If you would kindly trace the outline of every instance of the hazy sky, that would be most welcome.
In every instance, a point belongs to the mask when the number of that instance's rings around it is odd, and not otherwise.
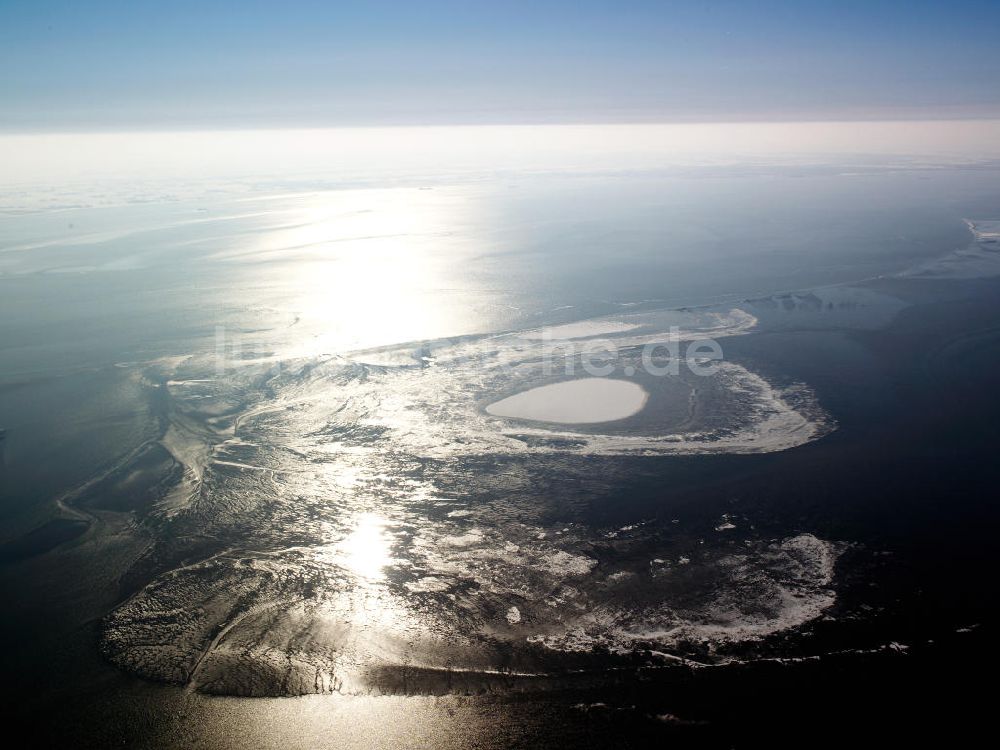
[[[743,119],[831,119],[1000,115],[1000,1],[776,2],[683,2],[631,0],[372,1],[138,0],[0,0],[0,128],[10,131],[141,128],[312,126],[345,124]]]

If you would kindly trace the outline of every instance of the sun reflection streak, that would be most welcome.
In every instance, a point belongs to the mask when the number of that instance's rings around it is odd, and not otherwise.
[[[463,265],[458,262],[476,249],[464,234],[471,220],[468,203],[449,191],[424,191],[408,188],[335,191],[301,197],[290,208],[289,226],[260,234],[247,250],[255,259],[267,260],[275,268],[276,280],[286,291],[299,320],[288,356],[306,356],[436,337],[472,330],[465,305],[446,291],[460,285]]]
[[[391,536],[385,531],[386,521],[377,515],[365,512],[357,517],[354,529],[346,538],[334,547],[336,562],[360,578],[371,580],[380,580],[385,578],[384,569],[393,562],[391,555]]]

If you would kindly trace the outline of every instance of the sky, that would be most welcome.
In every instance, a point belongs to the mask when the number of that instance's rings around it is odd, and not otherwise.
[[[223,0],[90,0],[0,0],[0,129],[7,132],[453,124],[976,118],[1000,115],[1000,1],[815,1],[671,2],[667,0],[506,0],[499,2],[436,0],[295,1]]]

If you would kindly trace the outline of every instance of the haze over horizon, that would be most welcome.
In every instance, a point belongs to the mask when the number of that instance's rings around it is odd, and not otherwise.
[[[44,0],[0,4],[0,118],[0,131],[21,132],[259,128],[405,124],[409,125],[685,121],[961,119],[1000,117],[1000,58],[993,53],[1000,21],[998,4],[971,0],[949,3],[723,2],[704,7],[657,2],[612,3],[601,1],[487,4],[436,0],[418,5],[391,0],[360,4],[304,2],[122,3],[106,0],[85,4]]]

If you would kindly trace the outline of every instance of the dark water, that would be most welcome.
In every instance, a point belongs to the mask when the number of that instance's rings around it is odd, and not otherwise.
[[[4,439],[2,584],[13,611],[4,620],[6,688],[38,733],[78,745],[189,746],[419,746],[600,745],[657,740],[747,744],[801,727],[846,733],[874,714],[885,728],[931,710],[951,732],[962,728],[949,712],[976,706],[963,684],[987,662],[999,402],[993,384],[1000,358],[997,281],[894,276],[971,242],[962,218],[990,218],[999,193],[992,171],[883,174],[524,179],[512,184],[310,193],[245,200],[24,214],[3,218],[0,418]],[[523,425],[497,430],[477,408],[510,388],[538,383],[538,352],[531,338],[496,339],[494,334],[599,317],[638,326],[617,339],[625,364],[645,331],[665,331],[660,312],[686,305],[753,315],[755,328],[720,333],[729,370],[713,380],[643,381],[664,415],[681,393],[698,392],[688,432],[664,447],[641,421],[622,423],[615,435],[533,433]],[[686,331],[704,322],[679,312]]]

